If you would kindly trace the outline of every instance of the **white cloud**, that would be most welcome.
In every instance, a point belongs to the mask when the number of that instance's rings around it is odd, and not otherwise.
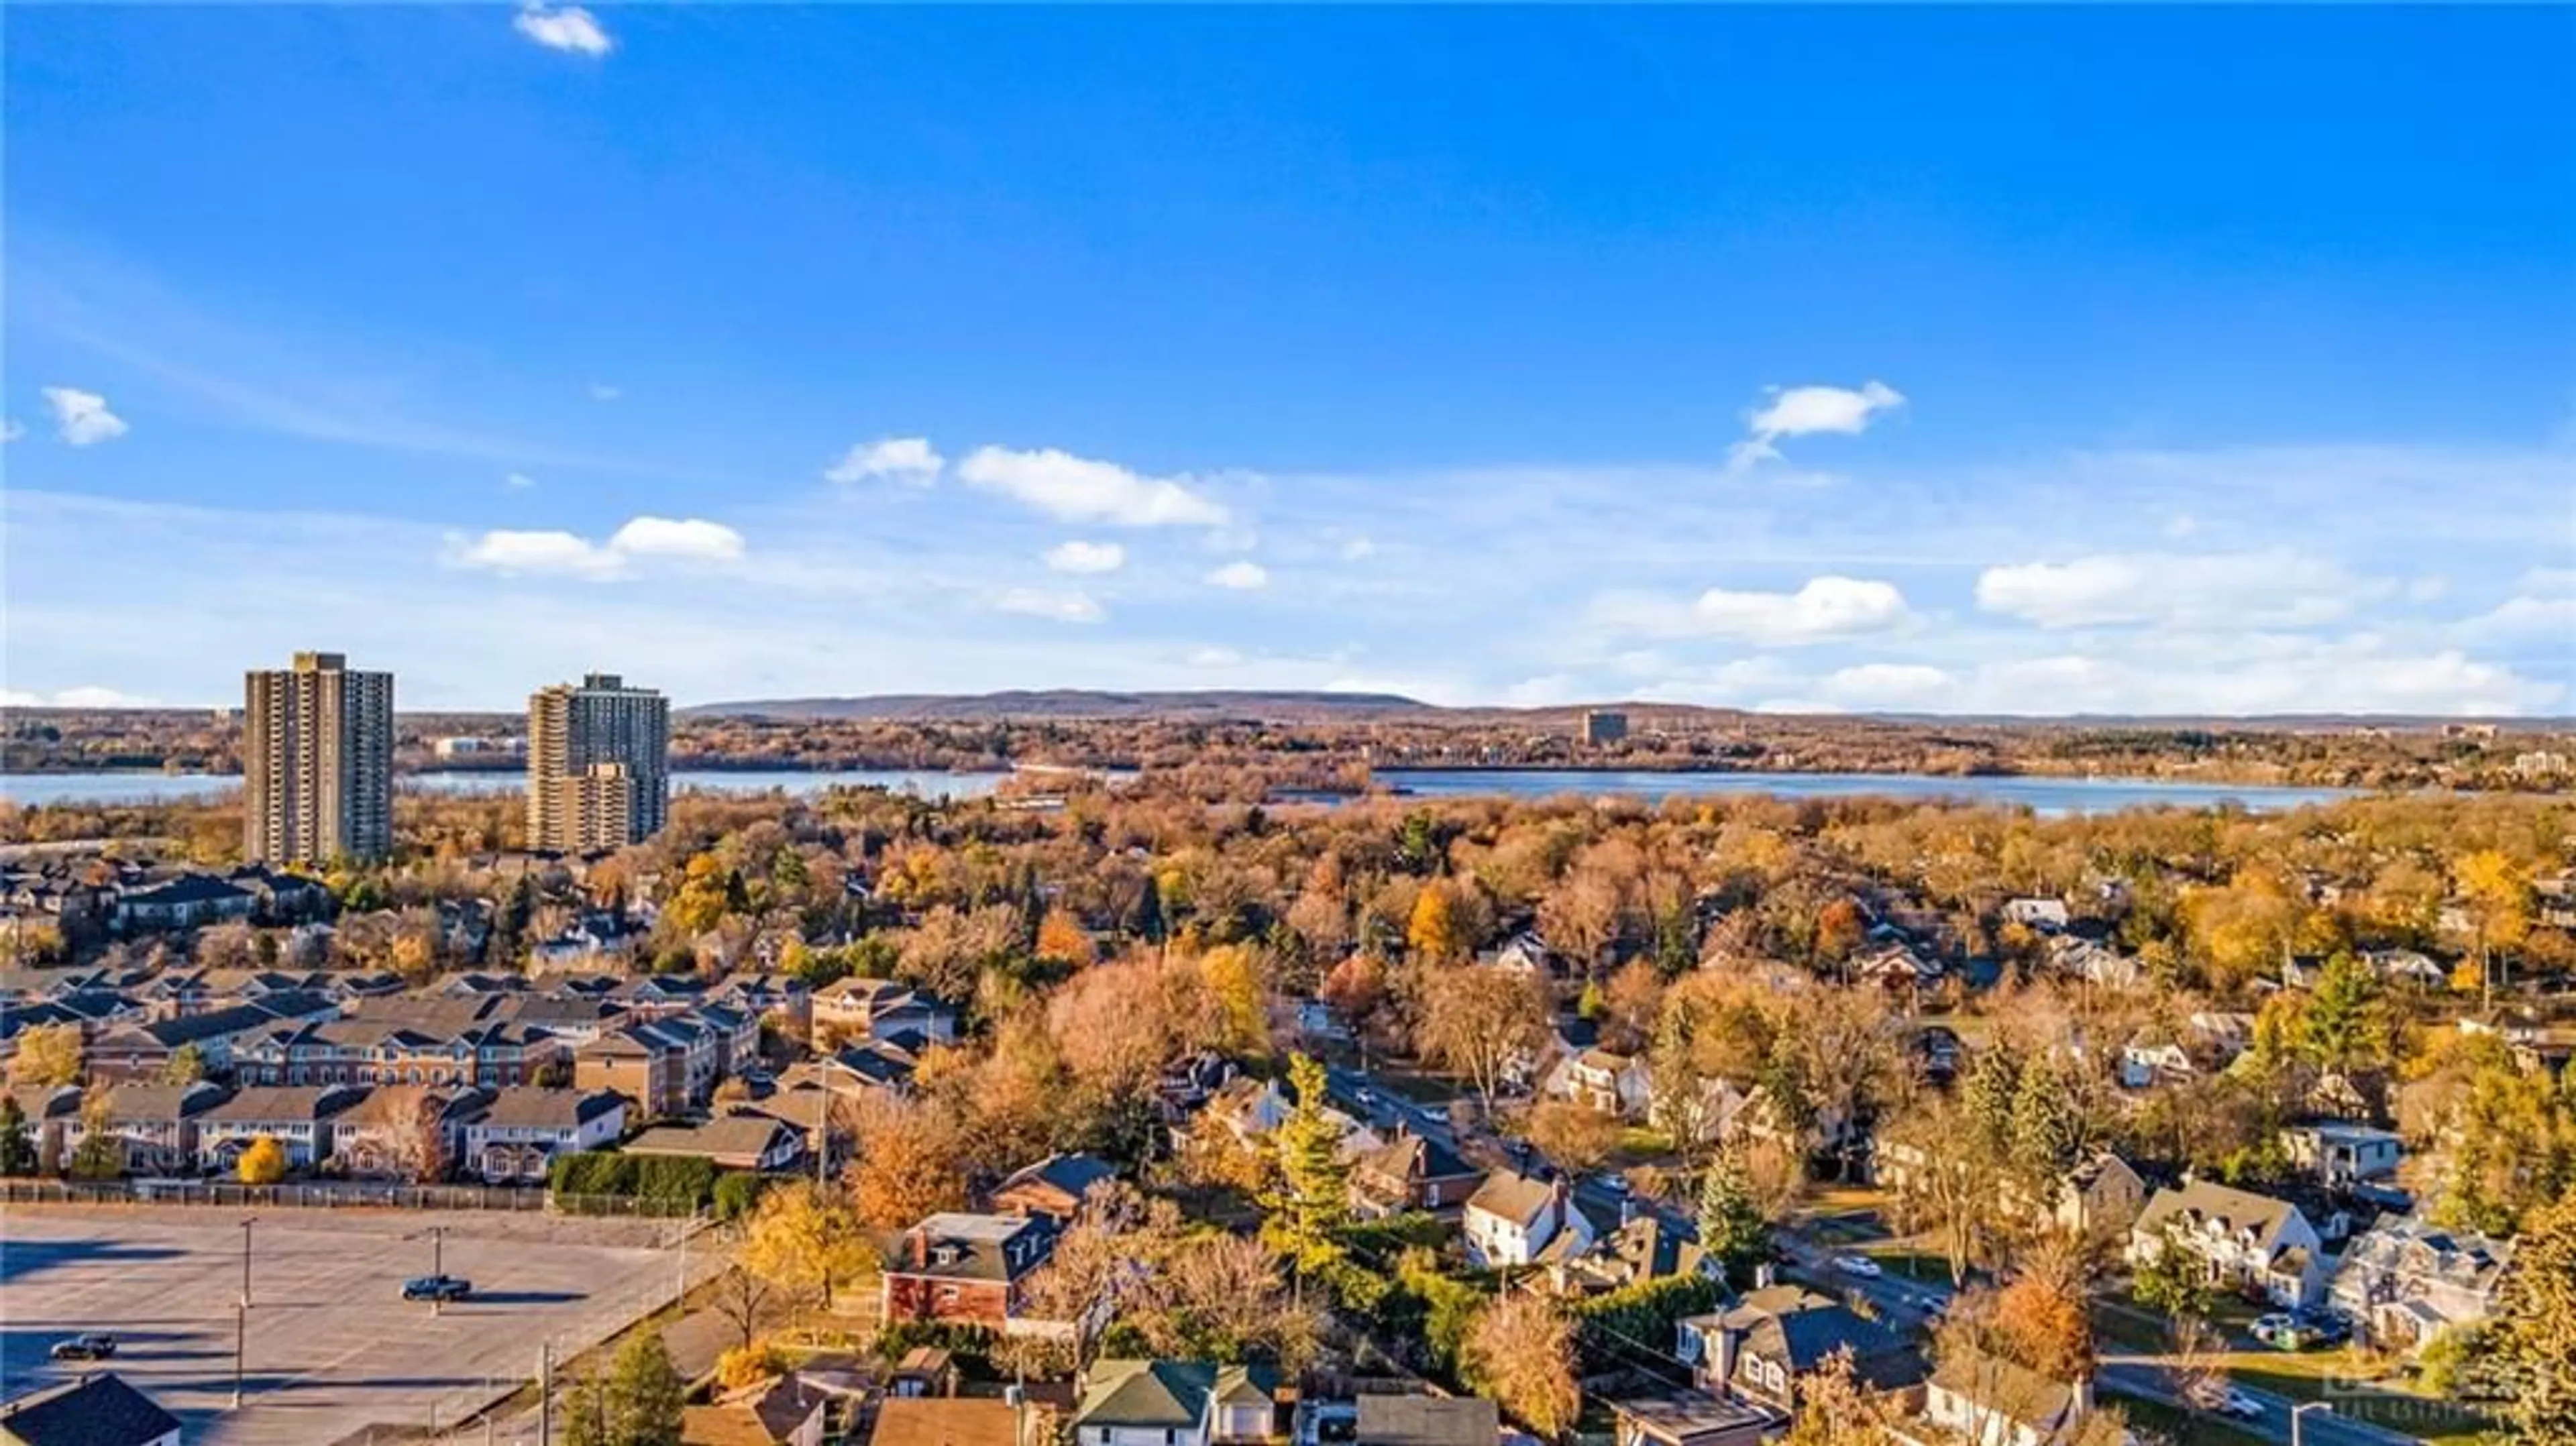
[[[2345,616],[2358,599],[2385,595],[2388,585],[2356,579],[2335,562],[2282,551],[2256,553],[2199,555],[2173,554],[2094,555],[2065,562],[1991,566],[1979,576],[1975,592],[1980,608],[2051,628],[2141,624],[2251,627],[2308,626]]]
[[[1043,555],[1046,566],[1055,571],[1076,574],[1096,574],[1113,572],[1123,567],[1127,559],[1125,547],[1115,543],[1098,543],[1081,540],[1069,540],[1050,549]]]
[[[2188,538],[2199,530],[2199,522],[2194,515],[2186,512],[2176,514],[2168,520],[2164,528],[2165,536],[2176,539]]]
[[[1214,586],[1235,590],[1257,590],[1267,587],[1270,578],[1265,568],[1251,561],[1239,560],[1220,567],[1206,574],[1205,581]]]
[[[1612,631],[1663,637],[1715,636],[1765,646],[1796,646],[1889,631],[1908,625],[1914,619],[1900,591],[1888,582],[1828,575],[1811,578],[1795,592],[1735,591],[1712,587],[1689,604],[1632,595],[1612,595],[1596,600],[1592,610],[1593,620]]]
[[[1175,479],[1145,477],[1113,463],[1077,457],[1057,449],[1019,451],[989,446],[978,449],[960,464],[957,475],[971,485],[1004,495],[1061,520],[1139,527],[1172,525],[1222,527],[1230,520],[1226,507]]]
[[[728,526],[701,519],[667,519],[641,515],[624,524],[609,540],[608,549],[623,556],[671,558],[713,562],[738,561],[745,553],[743,535]]]
[[[525,490],[534,488],[537,484],[534,478],[522,473],[512,472],[505,475],[505,485],[512,490]]]
[[[1339,549],[1339,556],[1346,561],[1358,561],[1373,555],[1376,550],[1373,540],[1365,534],[1358,534],[1349,537],[1342,542]]]
[[[995,610],[1069,623],[1087,624],[1101,622],[1107,614],[1095,600],[1079,592],[1061,593],[1021,588],[1007,590],[996,595],[991,604]]]
[[[1919,707],[1937,703],[1954,685],[1950,674],[1939,668],[1923,664],[1869,663],[1837,669],[1820,680],[1821,692],[1840,703],[1862,706]]]
[[[537,0],[528,0],[514,17],[514,28],[525,37],[548,49],[603,57],[614,48],[614,42],[589,9],[576,5],[549,6]]]
[[[556,575],[601,580],[626,576],[639,559],[718,565],[742,560],[746,550],[742,535],[728,526],[700,519],[669,519],[640,515],[622,526],[603,543],[595,544],[577,534],[560,530],[491,530],[470,541],[452,537],[442,559],[450,566],[524,575]]]
[[[1196,648],[1186,655],[1185,661],[1193,668],[1218,669],[1240,666],[1245,660],[1243,655],[1235,649],[1216,646]]]
[[[620,399],[623,395],[622,388],[615,385],[593,381],[587,388],[589,396],[595,401],[604,402],[612,402]]]
[[[19,708],[35,708],[44,707],[94,709],[147,707],[156,706],[157,700],[99,686],[79,686],[58,691],[50,695],[24,690],[0,689],[0,706]]]
[[[53,414],[59,437],[69,445],[80,447],[115,439],[129,431],[128,424],[110,410],[105,398],[99,394],[68,387],[44,387],[40,392]]]
[[[2576,569],[2532,568],[2519,581],[2516,594],[2489,611],[2464,621],[2461,628],[2472,640],[2504,642],[2542,640],[2564,642],[2576,638]]]
[[[25,427],[14,419],[0,420],[0,443],[14,442],[25,436]]]
[[[926,487],[936,483],[945,461],[925,438],[888,438],[853,445],[839,462],[825,472],[826,480],[845,485],[883,477],[907,486]]]
[[[1730,469],[1740,471],[1760,461],[1780,459],[1776,443],[1783,438],[1826,433],[1851,435],[1863,432],[1878,413],[1903,405],[1905,397],[1881,381],[1871,380],[1857,390],[1827,385],[1812,385],[1770,390],[1770,401],[1747,416],[1748,436],[1730,450]]]

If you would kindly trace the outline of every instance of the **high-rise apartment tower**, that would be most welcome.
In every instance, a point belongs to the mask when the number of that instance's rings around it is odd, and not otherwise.
[[[668,702],[659,691],[625,686],[618,674],[588,674],[580,684],[545,687],[530,697],[528,720],[528,844],[531,849],[580,854],[612,849],[650,837],[661,829],[667,816]]]
[[[393,674],[348,669],[341,653],[298,652],[287,670],[250,670],[245,679],[245,852],[254,862],[315,865],[385,857],[392,849]]]

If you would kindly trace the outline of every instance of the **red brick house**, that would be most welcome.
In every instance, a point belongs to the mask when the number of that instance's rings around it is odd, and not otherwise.
[[[1059,1328],[1055,1323],[1031,1321],[1025,1314],[1025,1282],[1050,1258],[1059,1229],[1049,1217],[943,1213],[930,1216],[900,1235],[883,1268],[882,1311],[886,1324],[908,1321],[968,1322],[1011,1333],[1047,1332]]]

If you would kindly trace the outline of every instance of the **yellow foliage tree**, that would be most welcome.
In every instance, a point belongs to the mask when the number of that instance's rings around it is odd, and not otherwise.
[[[1198,959],[1200,973],[1221,1022],[1225,1047],[1236,1055],[1265,1053],[1268,1045],[1263,983],[1258,963],[1252,950],[1244,945],[1224,945],[1209,950]]]
[[[9,1077],[14,1084],[55,1087],[77,1083],[81,1079],[84,1057],[82,1036],[78,1025],[72,1023],[33,1026],[20,1033],[18,1052],[10,1062]]]
[[[1035,953],[1037,958],[1077,965],[1091,963],[1096,955],[1090,936],[1071,912],[1060,905],[1047,910],[1040,923],[1035,942]]]
[[[281,1143],[271,1135],[260,1135],[241,1154],[237,1164],[237,1176],[244,1185],[267,1185],[276,1183],[284,1177],[288,1166],[287,1155]]]
[[[746,1228],[737,1262],[742,1269],[795,1297],[815,1299],[828,1310],[835,1288],[865,1273],[875,1261],[867,1239],[840,1200],[804,1181],[766,1191]]]
[[[1458,959],[1466,950],[1458,925],[1450,887],[1446,882],[1436,882],[1421,889],[1416,898],[1408,921],[1407,942],[1416,953],[1430,960],[1445,961]]]

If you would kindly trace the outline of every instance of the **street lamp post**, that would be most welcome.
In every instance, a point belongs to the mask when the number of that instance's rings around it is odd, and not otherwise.
[[[2307,1412],[2320,1410],[2331,1411],[2330,1403],[2320,1401],[2312,1401],[2294,1405],[2290,1413],[2291,1435],[2291,1446],[2302,1446],[2302,1418]]]
[[[240,1222],[242,1233],[242,1269],[241,1286],[236,1308],[236,1333],[235,1376],[231,1398],[231,1409],[240,1410],[244,1396],[246,1345],[246,1316],[251,1303],[251,1264],[252,1230],[256,1217],[246,1217]]]

